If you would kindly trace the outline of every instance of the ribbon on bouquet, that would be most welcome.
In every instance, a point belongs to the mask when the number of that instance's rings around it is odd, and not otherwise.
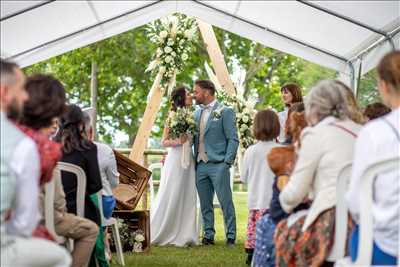
[[[191,161],[192,153],[191,143],[190,140],[187,140],[182,146],[181,164],[181,166],[185,169],[187,169],[189,166]]]

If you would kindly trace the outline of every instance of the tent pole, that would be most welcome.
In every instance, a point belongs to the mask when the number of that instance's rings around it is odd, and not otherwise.
[[[93,109],[92,116],[93,116],[91,121],[92,123],[93,136],[94,140],[97,140],[96,119],[97,121],[97,64],[95,60],[92,60],[91,71],[91,87],[90,85],[91,91],[91,105]]]
[[[355,71],[354,64],[352,62],[348,62],[348,65],[350,69],[350,77],[351,85],[350,83],[351,89],[352,89],[354,94],[356,95],[355,77]]]

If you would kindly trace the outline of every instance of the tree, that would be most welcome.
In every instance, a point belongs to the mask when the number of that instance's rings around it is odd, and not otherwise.
[[[27,74],[38,72],[50,73],[60,80],[64,85],[71,103],[78,103],[82,106],[90,106],[90,85],[91,65],[92,61],[96,61],[98,68],[98,118],[97,129],[99,138],[108,143],[115,143],[115,136],[119,131],[129,136],[128,144],[132,144],[146,106],[146,101],[149,90],[155,78],[145,71],[156,49],[147,37],[146,25],[124,33],[36,64],[25,69]],[[214,27],[219,44],[226,60],[230,74],[237,70],[246,70],[244,85],[246,97],[254,93],[258,94],[259,100],[258,108],[263,108],[271,106],[279,110],[283,108],[280,93],[280,88],[284,83],[295,82],[306,88],[318,79],[331,77],[333,72],[295,57],[273,49],[265,47],[255,42]],[[194,80],[200,78],[204,79],[208,78],[203,66],[205,61],[209,61],[208,54],[200,38],[193,47],[193,51],[182,72],[177,75],[178,84],[186,85],[191,88]],[[161,136],[162,130],[169,107],[168,99],[164,98],[163,103],[151,135],[156,138]]]
[[[381,102],[381,99],[379,93],[377,89],[377,76],[376,69],[373,69],[367,73],[361,78],[358,86],[357,97],[358,102],[362,108],[369,104],[375,102]]]

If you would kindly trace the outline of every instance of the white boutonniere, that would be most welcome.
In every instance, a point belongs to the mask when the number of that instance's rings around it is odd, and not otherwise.
[[[212,116],[214,121],[219,120],[222,116],[222,112],[224,108],[223,106],[213,111]]]

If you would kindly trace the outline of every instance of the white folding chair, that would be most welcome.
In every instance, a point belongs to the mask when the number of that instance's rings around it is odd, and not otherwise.
[[[111,227],[112,231],[113,239],[115,242],[117,256],[117,260],[120,265],[125,266],[124,256],[119,231],[117,220],[113,217],[112,217],[108,219],[104,218],[104,215],[102,203],[102,194],[100,190],[97,194],[98,198],[98,205],[101,217],[101,222],[102,226],[107,227]]]
[[[334,262],[339,259],[343,258],[345,256],[346,242],[347,232],[348,214],[348,210],[346,202],[345,195],[348,187],[349,179],[350,181],[352,163],[350,162],[345,164],[339,173],[337,181],[336,191],[336,195],[337,201],[335,215],[335,234],[333,246],[327,259],[328,262]]]
[[[344,258],[336,262],[335,266],[370,266],[372,260],[373,238],[373,216],[372,212],[374,179],[380,174],[395,170],[399,168],[400,157],[396,157],[390,159],[384,160],[371,165],[363,172],[360,190],[360,209],[359,236],[357,258],[354,264],[349,257]]]
[[[61,180],[61,171],[70,172],[74,174],[77,178],[77,194],[76,198],[77,208],[77,215],[84,218],[85,190],[86,192],[86,175],[82,168],[78,166],[71,164],[63,162],[58,162],[53,172],[53,179],[45,185],[45,226],[49,231],[56,239],[57,243],[64,243],[65,239],[62,237],[57,235],[55,231],[54,220],[54,204],[55,180]],[[67,246],[70,251],[74,250],[73,249],[73,240],[68,238]]]

